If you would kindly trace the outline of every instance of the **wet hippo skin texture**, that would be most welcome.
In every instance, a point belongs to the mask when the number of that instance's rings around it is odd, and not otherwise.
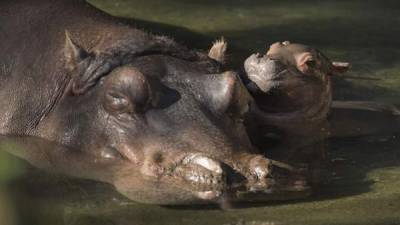
[[[254,101],[236,73],[222,70],[224,45],[219,43],[210,51],[210,55],[184,47],[165,37],[147,34],[120,20],[104,14],[83,1],[73,0],[41,0],[35,1],[18,0],[0,2],[0,115],[0,133],[6,137],[2,140],[18,146],[16,155],[26,159],[38,167],[110,183],[120,192],[135,201],[158,204],[189,204],[218,202],[226,198],[235,200],[237,190],[264,193],[266,199],[273,198],[275,189],[280,191],[279,199],[292,199],[290,192],[296,192],[295,198],[308,196],[309,192],[302,175],[294,168],[265,158],[250,142],[243,122],[247,117]],[[275,168],[285,174],[284,179],[276,180],[273,176]]]
[[[309,182],[317,185],[321,180],[321,173],[327,154],[328,138],[356,137],[379,134],[396,134],[399,129],[399,109],[394,105],[376,102],[364,101],[333,101],[332,77],[341,75],[350,68],[350,64],[343,62],[333,62],[318,50],[304,45],[285,41],[272,44],[265,55],[254,54],[247,58],[244,64],[244,76],[248,89],[256,103],[252,111],[253,121],[246,123],[253,144],[263,149],[268,149],[268,155],[277,160],[295,163],[305,163],[308,168]]]

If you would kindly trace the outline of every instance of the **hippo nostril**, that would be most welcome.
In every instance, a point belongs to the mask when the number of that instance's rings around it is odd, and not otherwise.
[[[183,164],[189,164],[191,163],[196,164],[205,168],[217,174],[222,174],[223,172],[223,171],[219,163],[212,159],[199,154],[192,154],[190,155],[185,157],[182,161]]]
[[[164,157],[162,153],[160,152],[155,152],[152,156],[153,162],[159,164],[163,162],[164,161]]]

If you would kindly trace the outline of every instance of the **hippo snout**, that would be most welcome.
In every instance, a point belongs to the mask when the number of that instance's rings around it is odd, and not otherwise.
[[[253,81],[263,92],[267,92],[279,83],[279,74],[286,70],[286,66],[279,61],[280,60],[272,59],[266,55],[254,54],[247,58],[244,64],[245,71],[249,79]]]

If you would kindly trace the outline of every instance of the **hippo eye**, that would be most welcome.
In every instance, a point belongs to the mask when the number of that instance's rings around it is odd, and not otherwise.
[[[127,97],[122,95],[121,93],[111,91],[105,94],[105,105],[104,103],[105,108],[109,111],[116,112],[125,113],[132,112],[133,110],[128,98]]]
[[[124,114],[142,113],[151,105],[152,95],[150,84],[146,78],[141,72],[136,69],[132,67],[122,67],[113,72],[105,82],[104,87],[105,88],[103,105],[105,109],[111,113],[119,115]]]

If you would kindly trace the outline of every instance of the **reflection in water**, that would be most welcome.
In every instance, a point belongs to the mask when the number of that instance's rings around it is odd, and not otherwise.
[[[14,144],[24,144],[24,148],[1,144],[3,150],[10,151],[11,155],[0,152],[0,224],[9,225],[29,224],[34,225],[59,224],[74,225],[111,224],[116,225],[149,224],[205,224],[398,224],[400,220],[400,152],[399,128],[395,122],[399,119],[390,115],[361,112],[337,112],[332,115],[334,128],[339,136],[348,136],[348,133],[362,135],[374,133],[373,136],[331,140],[330,145],[320,172],[322,176],[319,187],[311,198],[303,201],[293,201],[280,203],[232,205],[233,209],[221,210],[217,207],[182,208],[171,208],[133,203],[115,191],[111,185],[45,173],[30,166],[12,155],[22,158],[39,168],[51,168],[43,156],[31,150],[36,145],[18,140]],[[170,4],[160,1],[141,2],[138,6],[138,1],[106,1],[96,0],[97,4],[119,14],[135,16],[145,20],[164,21],[169,24],[191,28],[200,34],[181,29],[177,34],[181,39],[200,40],[194,44],[205,49],[212,38],[224,35],[232,40],[237,57],[233,61],[237,64],[253,50],[262,51],[266,44],[283,39],[289,39],[318,46],[332,55],[346,56],[354,65],[353,74],[362,75],[366,72],[383,76],[386,80],[380,83],[365,81],[354,83],[337,79],[337,98],[376,99],[398,103],[400,78],[398,80],[399,69],[395,59],[399,58],[398,27],[381,28],[383,24],[395,24],[399,12],[380,5],[375,1],[357,1],[335,2],[305,1],[294,5],[289,1],[272,2],[266,1],[252,5],[245,1],[224,1],[190,4],[186,13],[179,12],[178,7],[188,5],[183,1],[174,1]],[[110,182],[111,173],[103,168],[111,165],[107,162],[91,165],[92,170],[87,170],[90,163],[83,155],[65,154],[64,163],[75,163],[74,170],[66,169],[60,164],[59,171],[78,177],[86,178],[94,176],[105,182]],[[175,36],[176,26],[154,25],[153,30],[161,30]],[[42,150],[54,151],[54,144],[40,144]],[[135,173],[129,173],[129,178],[134,181]],[[30,152],[29,159],[20,152]]]
[[[331,143],[331,151],[327,152],[327,157],[323,166],[323,179],[315,195],[305,201],[275,202],[259,204],[233,204],[230,209],[223,211],[217,207],[208,206],[194,207],[166,207],[138,204],[128,200],[115,191],[113,187],[102,183],[56,175],[52,175],[30,167],[17,160],[3,154],[2,159],[6,157],[21,168],[18,177],[10,178],[3,186],[7,188],[3,196],[7,195],[9,199],[1,200],[6,209],[1,209],[9,217],[1,217],[9,220],[8,224],[12,225],[13,213],[21,220],[19,224],[50,224],[84,225],[105,224],[125,225],[136,224],[158,224],[163,220],[167,224],[199,224],[256,224],[262,224],[266,221],[278,224],[293,224],[298,216],[309,214],[310,210],[315,212],[311,224],[318,224],[324,221],[336,221],[338,216],[342,216],[340,221],[369,221],[394,221],[398,219],[396,212],[400,208],[398,185],[400,158],[400,154],[397,150],[400,146],[400,142],[396,135],[381,135],[372,137],[337,140]],[[3,137],[1,145],[3,149],[28,161],[31,160],[22,154],[26,150],[35,152],[30,163],[41,168],[46,168],[47,163],[38,162],[37,146],[41,146],[45,149],[55,149],[56,145],[37,139],[28,138],[31,143],[20,138],[15,139]],[[78,163],[80,159],[70,156],[68,163],[76,164],[76,171],[59,171],[79,177],[93,176],[97,174],[88,173],[87,164],[83,166]],[[100,166],[97,171],[103,181],[107,181],[104,171],[104,167]],[[366,219],[346,213],[353,212],[360,215],[367,213]],[[380,217],[374,217],[375,213],[380,213]],[[15,208],[10,203],[17,203]],[[310,219],[299,219],[304,222]]]
[[[119,158],[115,159],[97,158],[84,152],[68,148],[59,144],[35,137],[21,136],[0,136],[0,150],[8,152],[24,160],[35,167],[47,172],[54,173],[63,174],[74,177],[93,180],[111,184],[121,193],[127,197],[138,202],[172,204],[177,204],[174,202],[185,202],[184,199],[192,199],[194,195],[192,191],[177,180],[167,176],[158,178],[145,177],[140,170],[141,167],[136,164],[130,162]],[[200,200],[192,203],[205,203]]]
[[[8,198],[7,194],[8,192],[2,188],[0,188],[0,222],[1,224],[10,225],[16,225],[16,217],[15,212],[13,207],[14,203]]]

